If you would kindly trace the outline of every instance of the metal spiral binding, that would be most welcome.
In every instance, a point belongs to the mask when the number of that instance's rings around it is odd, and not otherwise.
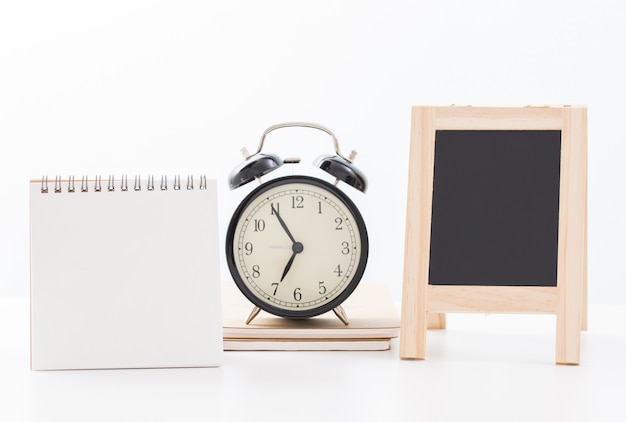
[[[114,175],[109,175],[107,180],[106,189],[102,189],[102,178],[99,174],[94,180],[90,181],[87,175],[81,176],[80,187],[79,189],[76,182],[75,176],[70,176],[65,180],[60,176],[54,176],[54,188],[48,186],[48,176],[43,175],[41,179],[41,185],[40,189],[41,193],[48,193],[51,191],[55,193],[61,193],[65,191],[68,193],[80,192],[85,193],[89,192],[91,183],[93,183],[93,192],[116,192],[116,181]],[[131,190],[138,191],[142,191],[142,181],[139,175],[134,175],[134,182],[131,189],[129,189],[128,180],[128,176],[124,175],[117,181],[119,187],[119,191],[126,192]],[[176,191],[181,190],[181,175],[175,175],[171,188]],[[156,191],[155,186],[154,175],[147,176],[147,191]],[[198,189],[203,190],[207,190],[207,179],[206,175],[200,175]],[[168,191],[168,180],[166,175],[161,175],[160,191]],[[194,177],[188,174],[186,188],[188,190],[194,190]]]
[[[56,176],[55,179],[55,183],[54,192],[56,193],[60,193],[62,192],[61,177],[62,176]]]
[[[69,178],[68,185],[68,192],[71,193],[75,192],[75,180],[74,176],[70,176]]]
[[[111,192],[115,191],[114,181],[114,177],[113,175],[109,175],[107,189],[107,191]]]

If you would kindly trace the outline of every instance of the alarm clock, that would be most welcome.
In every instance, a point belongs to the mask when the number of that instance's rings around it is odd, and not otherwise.
[[[362,216],[355,204],[337,185],[341,182],[362,192],[366,192],[367,182],[362,172],[353,163],[356,152],[347,157],[340,154],[337,137],[328,129],[315,123],[280,123],[270,127],[263,133],[257,151],[250,156],[243,150],[247,160],[232,171],[229,180],[230,188],[235,189],[256,179],[261,184],[245,197],[235,210],[226,233],[226,258],[230,272],[239,290],[255,306],[246,322],[250,323],[260,310],[285,318],[302,319],[313,317],[332,310],[347,325],[348,319],[341,306],[359,284],[367,263],[369,247],[366,227]],[[320,156],[314,164],[336,178],[335,184],[311,176],[293,175],[261,182],[261,177],[275,170],[285,163],[298,163],[299,159],[282,160],[276,154],[261,153],[266,136],[274,130],[287,127],[303,127],[325,131],[332,139],[336,154]]]

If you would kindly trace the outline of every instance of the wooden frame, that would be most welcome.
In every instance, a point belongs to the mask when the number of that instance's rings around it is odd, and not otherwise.
[[[587,328],[587,145],[587,112],[585,107],[502,107],[424,107],[412,108],[411,143],[410,147],[404,268],[400,339],[400,357],[404,359],[425,359],[426,328],[445,328],[445,312],[509,313],[544,313],[556,315],[556,364],[578,364],[580,360],[580,332]],[[561,167],[560,171],[557,276],[557,287],[477,286],[445,286],[428,284],[434,165],[435,135],[437,130],[561,130]]]

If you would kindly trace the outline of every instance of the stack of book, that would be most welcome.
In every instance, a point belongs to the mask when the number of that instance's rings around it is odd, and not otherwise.
[[[392,338],[398,337],[400,321],[388,288],[384,285],[361,283],[353,293],[342,305],[349,320],[349,325],[343,324],[333,312],[303,320],[294,320],[278,317],[261,311],[247,326],[245,322],[253,306],[238,289],[233,282],[222,285],[223,332],[224,350],[389,350]]]

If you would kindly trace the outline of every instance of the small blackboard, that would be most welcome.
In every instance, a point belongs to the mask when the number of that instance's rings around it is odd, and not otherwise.
[[[580,331],[586,328],[587,255],[587,115],[585,107],[424,107],[412,109],[400,341],[400,357],[404,359],[425,359],[426,328],[446,328],[446,313],[543,313],[556,315],[556,363],[578,365],[580,356]]]
[[[438,130],[435,136],[434,172],[429,274],[429,284],[439,285],[557,286],[557,269],[561,132],[554,130]]]

